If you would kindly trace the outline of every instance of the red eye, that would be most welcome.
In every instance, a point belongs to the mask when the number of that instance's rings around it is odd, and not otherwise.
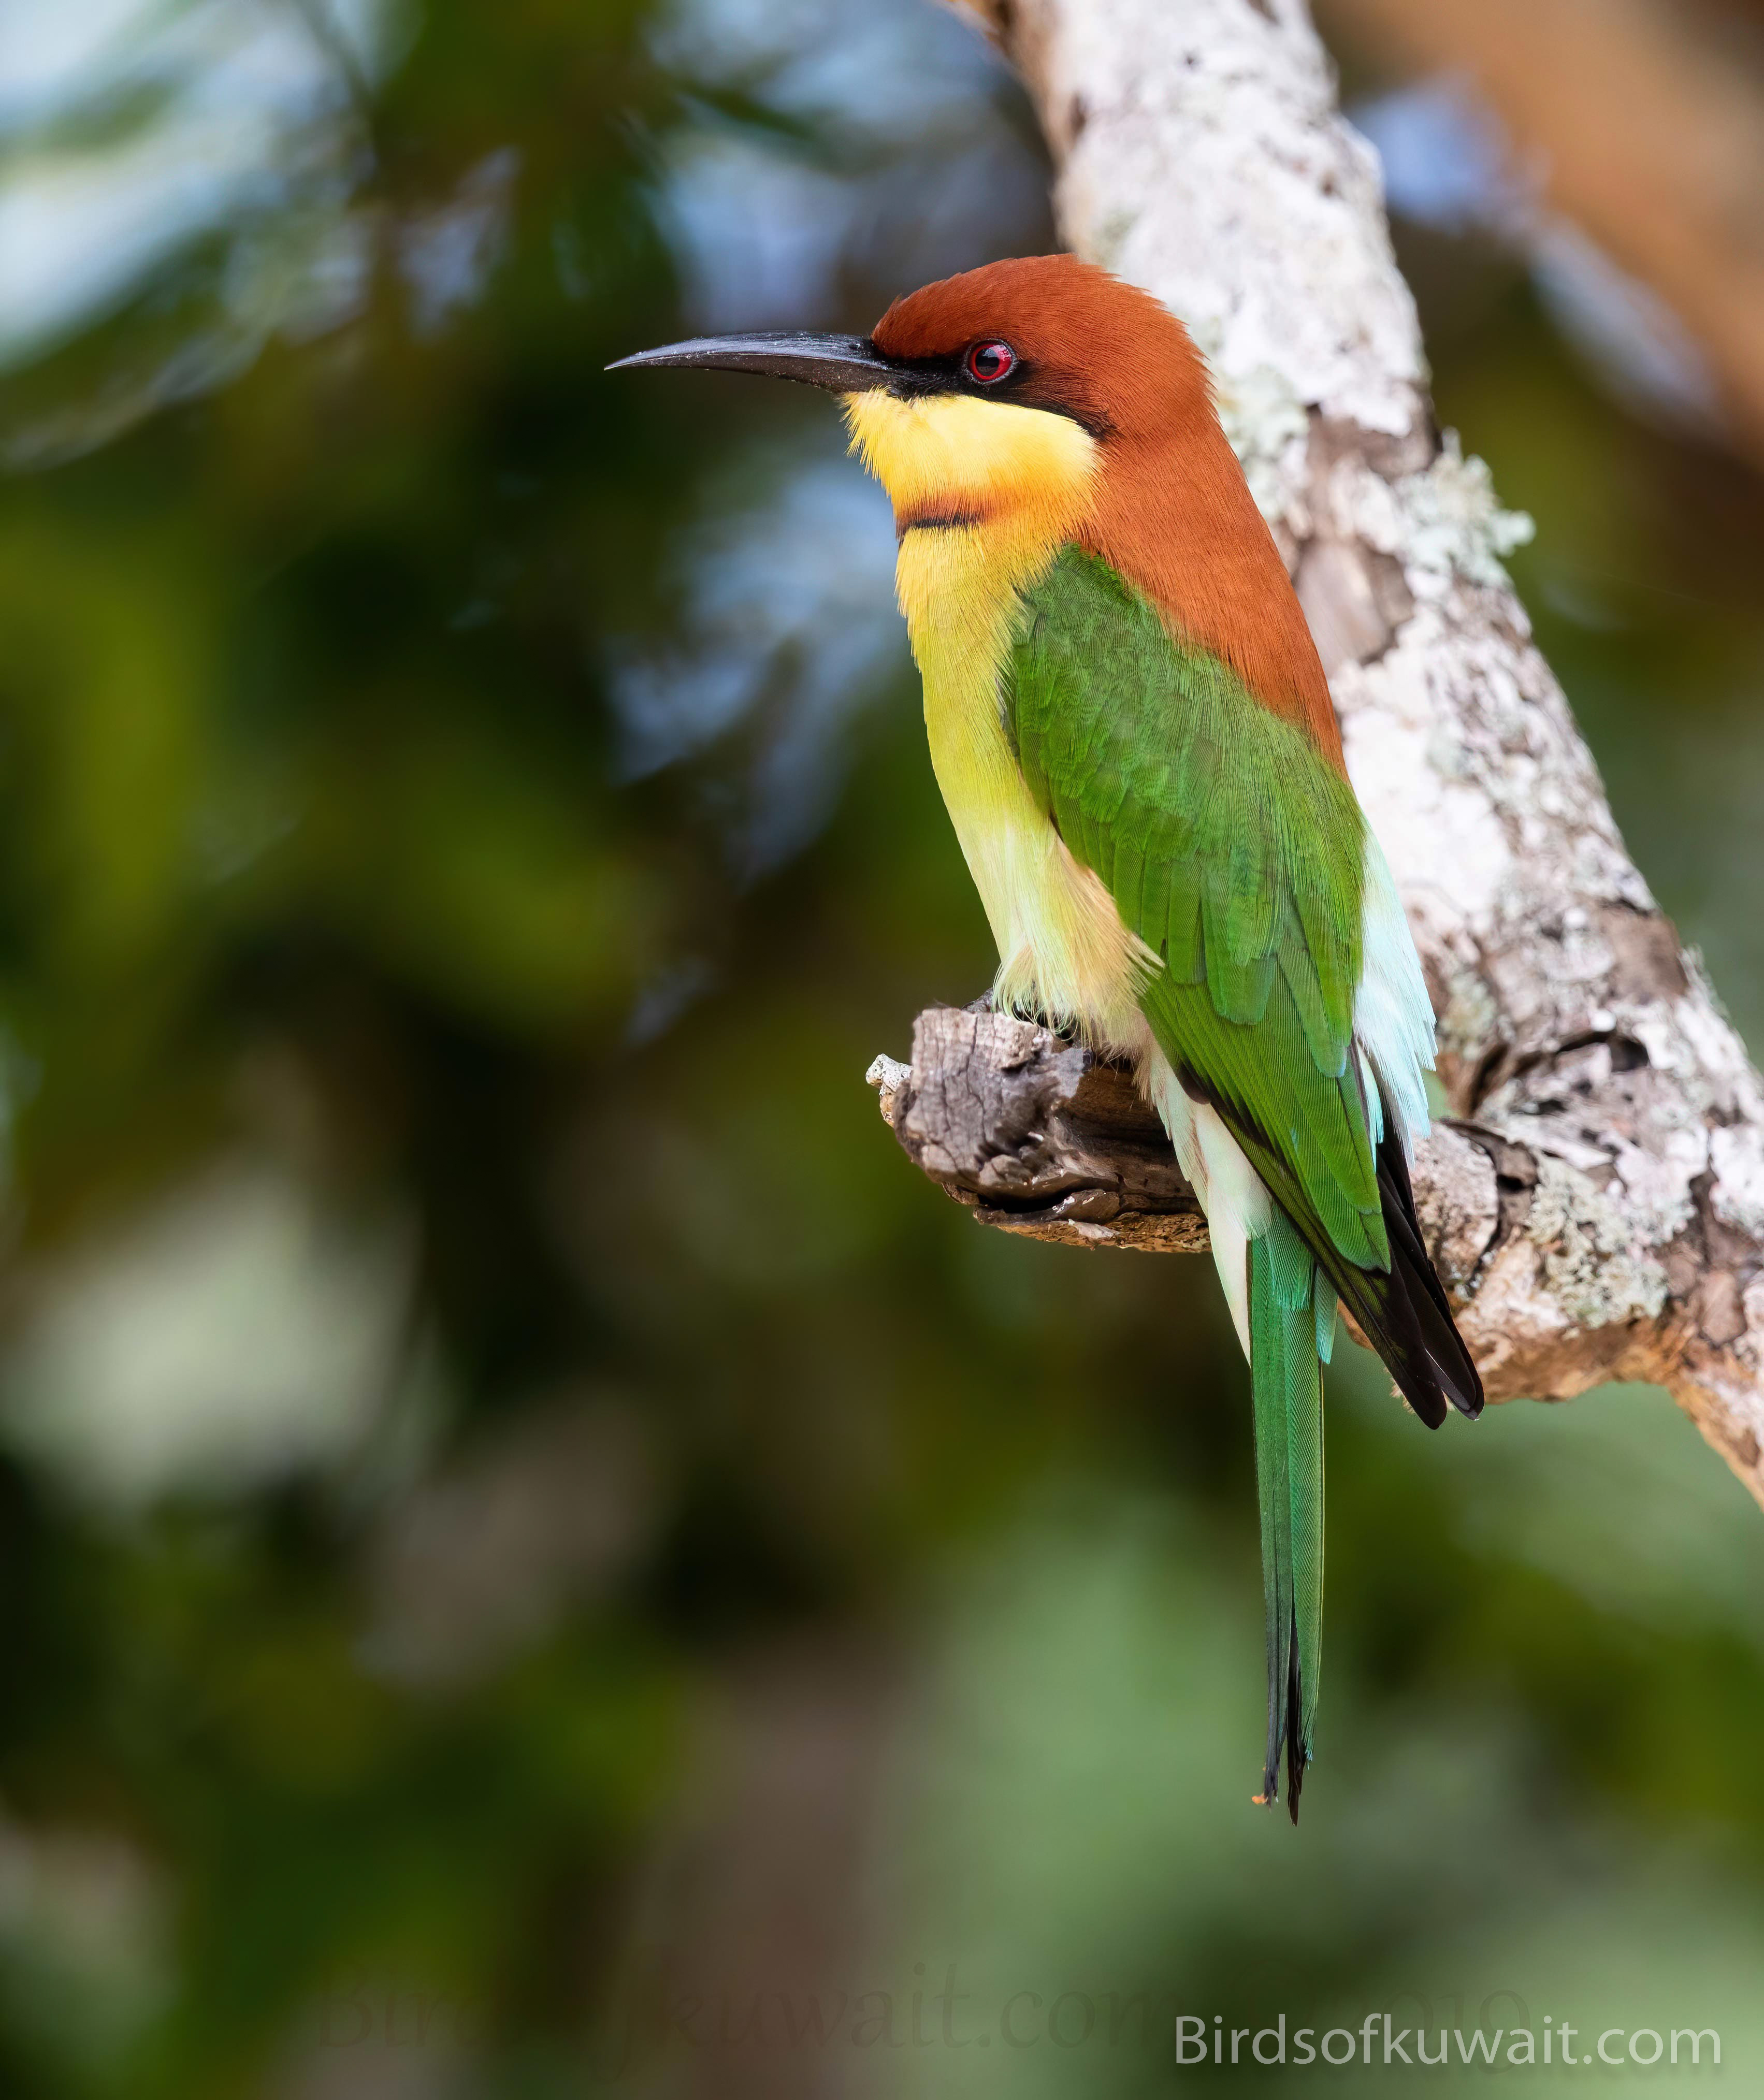
[[[1016,353],[1007,342],[995,340],[979,342],[969,348],[965,359],[966,374],[978,385],[992,385],[1005,378],[1014,368],[1017,362]]]

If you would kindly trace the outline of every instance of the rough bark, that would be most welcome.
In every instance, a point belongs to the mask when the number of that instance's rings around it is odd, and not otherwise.
[[[986,1224],[1065,1244],[1164,1252],[1204,1251],[1208,1243],[1204,1218],[1154,1113],[1140,1098],[1128,1074],[1035,1024],[980,1005],[965,1009],[937,1007],[918,1017],[910,1065],[879,1057],[867,1075],[880,1091],[882,1110],[910,1158]]]
[[[1433,426],[1415,310],[1391,254],[1375,156],[1338,113],[1331,68],[1300,0],[972,0],[1034,94],[1057,165],[1056,207],[1071,246],[1153,290],[1188,324],[1211,360],[1228,430],[1290,567],[1330,673],[1354,782],[1396,873],[1440,1020],[1440,1071],[1452,1117],[1422,1153],[1422,1205],[1492,1397],[1566,1398],[1612,1378],[1661,1383],[1764,1502],[1764,1091],[1694,955],[1686,953],[1623,848],[1594,765],[1499,560],[1528,527],[1497,506],[1485,468]],[[872,1068],[908,1151],[987,1220],[1091,1245],[1201,1245],[1179,1191],[1149,1201],[1148,1134],[1093,1110],[1105,1087],[1077,1052],[1006,1021],[962,1026],[922,1016],[911,1070]]]

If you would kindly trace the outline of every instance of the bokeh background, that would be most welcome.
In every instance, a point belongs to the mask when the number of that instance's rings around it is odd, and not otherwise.
[[[6,1136],[0,1348],[0,2091],[82,2099],[452,2100],[464,2095],[1146,2094],[1171,2088],[1171,2009],[1232,2022],[1719,2028],[1729,2090],[1764,2083],[1764,1519],[1660,1393],[1623,1388],[1424,1436],[1354,1350],[1331,1379],[1329,1666],[1322,1741],[1300,1831],[1253,1811],[1263,1700],[1255,1502],[1245,1383],[1206,1264],[1086,1256],[981,1232],[898,1154],[862,1077],[923,1005],[984,986],[986,932],[934,791],[891,585],[891,523],[819,398],[732,378],[604,377],[611,357],[704,328],[868,324],[894,293],[951,269],[1053,245],[1043,154],[1022,95],[960,20],[916,0],[10,0],[0,14],[0,1084]],[[1447,422],[1538,526],[1514,569],[1643,870],[1764,1047],[1764,448],[1754,403],[1764,17],[1746,7],[1344,4],[1325,15],[1353,116],[1379,147]],[[1400,2067],[1314,2072],[1340,2093],[1470,2079]],[[1706,2083],[1702,2071],[1514,2072],[1537,2082]],[[1165,2009],[1153,2042],[1106,2010],[1144,1989]]]

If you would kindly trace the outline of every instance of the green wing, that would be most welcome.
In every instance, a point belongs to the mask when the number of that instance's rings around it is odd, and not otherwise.
[[[1267,711],[1218,658],[1175,643],[1153,608],[1102,562],[1069,546],[1024,599],[1024,621],[1003,682],[1002,702],[1026,782],[1074,854],[1102,878],[1128,924],[1166,963],[1147,982],[1140,1004],[1176,1071],[1213,1101],[1274,1196],[1330,1272],[1390,1266],[1371,1130],[1352,1049],[1354,997],[1360,972],[1366,831],[1352,791],[1298,729]]]

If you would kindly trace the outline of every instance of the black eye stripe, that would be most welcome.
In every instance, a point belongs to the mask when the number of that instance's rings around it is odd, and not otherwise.
[[[901,399],[994,390],[1007,397],[1000,378],[1009,380],[1008,398],[1015,404],[1066,416],[1100,440],[1109,437],[1112,427],[1093,399],[1068,390],[1058,377],[1017,354],[1003,338],[983,336],[960,351],[918,355],[884,351],[892,374],[888,390]],[[1013,362],[1004,373],[990,381],[973,377],[968,364],[972,351],[996,343],[1010,351]]]

